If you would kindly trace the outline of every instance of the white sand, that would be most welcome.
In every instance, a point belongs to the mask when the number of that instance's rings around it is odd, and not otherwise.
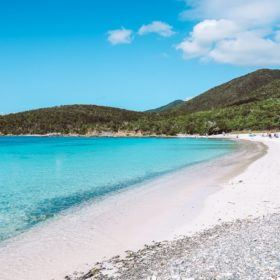
[[[253,151],[248,150],[238,154],[238,158],[232,157],[178,172],[150,182],[144,185],[115,195],[72,212],[63,215],[7,242],[0,247],[0,280],[16,279],[27,280],[62,279],[65,275],[76,271],[86,271],[97,261],[117,254],[121,254],[128,249],[137,249],[154,240],[170,239],[181,234],[189,234],[221,222],[251,216],[257,216],[280,210],[280,140],[271,140],[258,137],[254,140],[263,141],[269,148],[267,154],[253,163],[242,173],[228,183],[221,183],[227,178],[240,169],[240,160],[245,163],[252,161]]]
[[[176,234],[190,234],[205,229],[223,222],[250,217],[256,217],[271,213],[280,212],[280,139],[271,139],[258,135],[255,137],[250,137],[247,135],[241,135],[239,138],[252,141],[257,141],[265,144],[268,148],[267,153],[261,158],[252,163],[244,172],[222,185],[222,189],[214,194],[208,197],[204,203],[202,210],[195,219],[181,227]]]

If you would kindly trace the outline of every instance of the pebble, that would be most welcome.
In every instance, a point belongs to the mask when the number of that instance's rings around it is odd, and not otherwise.
[[[118,279],[123,280],[138,280],[142,279],[161,280],[170,280],[174,279],[183,280],[215,280],[234,280],[238,279],[255,280],[280,279],[280,214],[274,214],[254,219],[250,218],[243,220],[236,220],[235,222],[218,225],[213,228],[200,233],[192,237],[185,237],[171,241],[165,242],[157,242],[145,247],[137,252],[127,251],[127,258],[113,258],[98,265],[82,276],[71,275],[64,279],[79,280],[91,280],[95,279],[114,280]]]

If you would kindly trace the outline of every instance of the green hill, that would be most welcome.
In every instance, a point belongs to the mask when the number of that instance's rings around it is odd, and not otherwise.
[[[148,110],[145,112],[154,112],[156,113],[163,112],[176,109],[177,108],[185,102],[182,100],[176,100],[172,102],[167,104],[167,105],[162,106],[154,109]]]
[[[214,109],[227,107],[232,105],[237,104],[242,100],[247,100],[248,101],[253,97],[255,98],[257,94],[261,92],[263,87],[267,86],[271,83],[275,81],[280,79],[280,70],[274,70],[262,69],[238,78],[209,90],[202,94],[190,100],[185,102],[179,107],[175,109],[176,113],[180,114],[187,113],[191,113],[201,111],[205,111]],[[270,95],[261,94],[261,98],[266,98]]]
[[[116,108],[91,105],[70,105],[68,106],[64,106],[40,109],[2,116],[0,116],[0,132],[3,134],[35,134],[58,133],[66,134],[71,133],[85,134],[93,130],[104,131],[117,131],[126,122],[136,121],[144,113],[125,110]]]
[[[42,134],[53,133],[90,135],[102,132],[122,132],[141,133],[146,135],[157,134],[175,135],[179,133],[198,134],[211,134],[241,130],[280,130],[280,70],[268,70],[264,69],[251,73],[214,88],[188,101],[177,100],[165,106],[145,112],[137,112],[115,108],[91,105],[72,105],[41,109],[0,116],[0,134]]]

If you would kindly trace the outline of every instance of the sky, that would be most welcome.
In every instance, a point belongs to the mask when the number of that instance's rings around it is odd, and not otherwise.
[[[187,100],[212,87],[260,68],[278,68],[280,64],[280,0],[152,0],[24,0],[0,1],[0,99],[0,114],[4,114],[43,107],[71,104],[93,104],[117,107],[135,110],[145,110],[157,107],[177,99]]]

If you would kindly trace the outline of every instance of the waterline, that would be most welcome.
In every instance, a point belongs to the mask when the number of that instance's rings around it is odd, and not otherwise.
[[[231,152],[238,146],[235,142],[226,140],[193,139],[123,138],[86,138],[56,137],[52,138],[40,137],[0,137],[0,240],[14,236],[31,227],[54,216],[62,211],[90,200],[142,182],[181,168],[201,162],[213,159]]]

